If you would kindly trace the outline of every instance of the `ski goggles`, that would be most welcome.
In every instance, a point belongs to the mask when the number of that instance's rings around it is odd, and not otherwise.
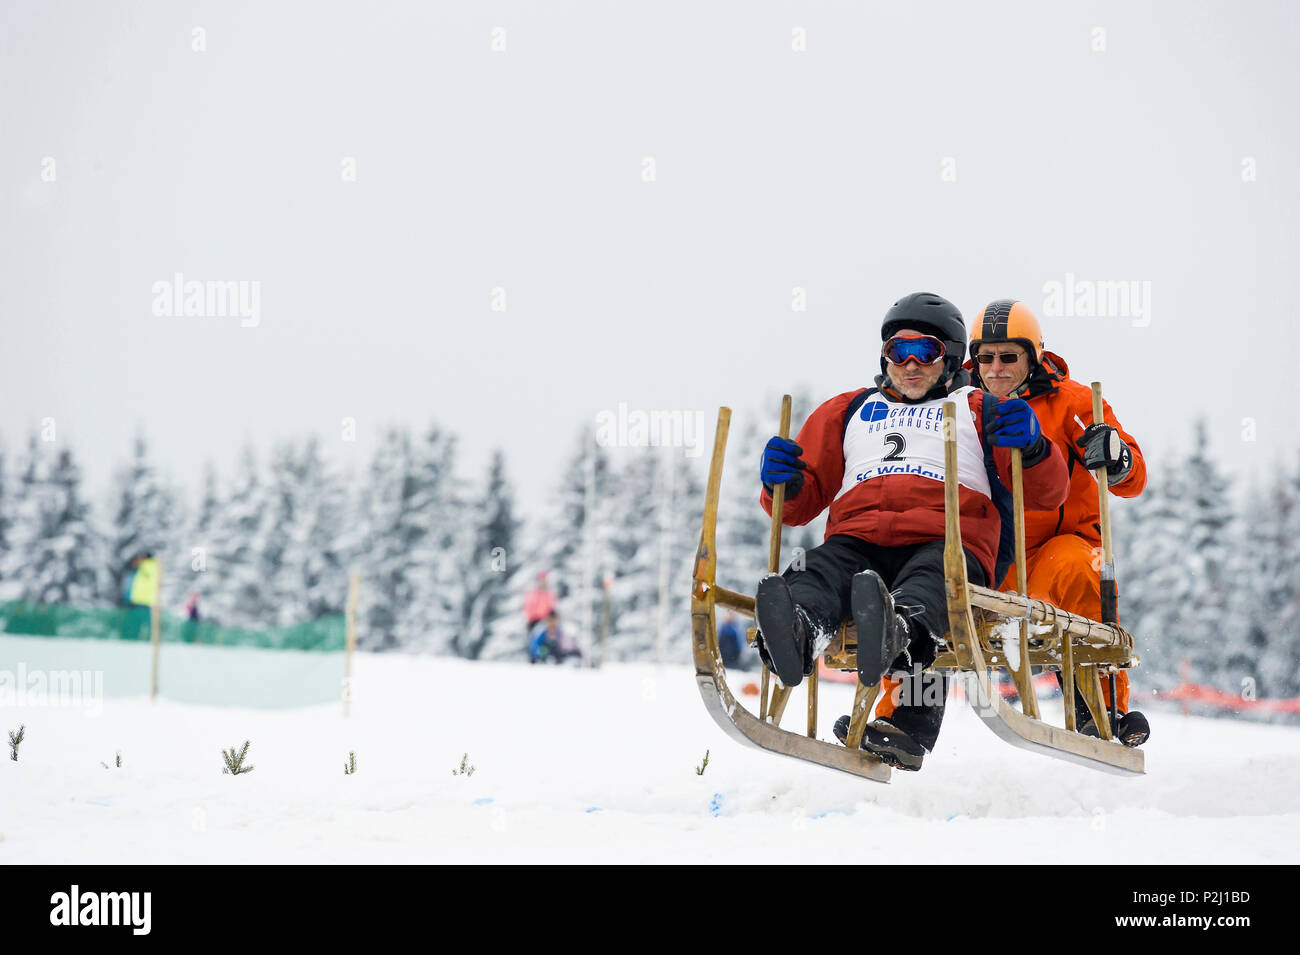
[[[942,341],[932,336],[895,336],[886,341],[882,348],[882,356],[892,364],[901,365],[913,359],[922,365],[931,365],[945,357],[946,347]]]

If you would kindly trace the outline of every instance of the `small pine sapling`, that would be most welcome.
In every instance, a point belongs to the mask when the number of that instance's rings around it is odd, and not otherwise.
[[[470,776],[475,772],[475,767],[468,764],[468,754],[464,753],[458,769],[453,769],[451,774]]]
[[[243,762],[249,750],[250,742],[246,740],[237,755],[233,747],[228,751],[223,749],[222,753],[225,764],[221,773],[235,775],[250,772],[255,768],[252,766],[244,766]]]
[[[25,724],[19,726],[19,730],[9,732],[9,744],[11,751],[10,757],[12,761],[17,761],[18,757],[18,747],[24,739],[25,733]]]
[[[121,752],[116,750],[115,765],[117,768],[121,768],[122,762]],[[106,769],[110,768],[107,763],[101,761],[101,766]]]
[[[348,760],[345,764],[344,770],[345,774],[354,774],[356,771],[356,758],[354,752],[350,751]]]
[[[706,749],[702,764],[696,768],[696,774],[702,776],[709,762],[709,750]]]

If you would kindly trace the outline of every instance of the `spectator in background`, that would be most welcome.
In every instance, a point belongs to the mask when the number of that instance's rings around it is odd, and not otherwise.
[[[744,669],[743,656],[746,645],[743,632],[734,613],[728,612],[724,622],[719,628],[717,636],[719,648],[724,666],[729,669]]]
[[[531,663],[548,662],[562,663],[566,658],[581,658],[581,652],[574,640],[562,630],[559,624],[557,615],[553,612],[537,625],[530,640],[529,653]]]
[[[547,581],[548,574],[545,570],[537,574],[536,583],[526,594],[524,600],[524,610],[527,624],[526,629],[527,636],[531,640],[537,625],[556,612],[557,602],[555,593],[549,589]]]
[[[184,642],[193,643],[199,643],[199,624],[200,620],[199,603],[199,594],[191,591],[186,604],[186,622],[184,626],[183,637]]]
[[[141,552],[132,557],[122,596],[127,609],[123,632],[123,639],[146,639],[150,620],[150,608],[157,604],[161,569],[151,552]]]

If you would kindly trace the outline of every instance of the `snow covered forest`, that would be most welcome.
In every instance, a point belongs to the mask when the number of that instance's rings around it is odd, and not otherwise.
[[[1294,455],[1267,474],[1251,474],[1240,488],[1222,469],[1203,422],[1193,424],[1182,451],[1148,460],[1148,488],[1136,500],[1111,499],[1121,620],[1134,635],[1143,663],[1133,680],[1138,691],[1164,690],[1183,682],[1180,672],[1185,663],[1187,680],[1251,699],[1300,698],[1300,458]]]
[[[575,434],[570,462],[556,479],[546,514],[519,515],[504,454],[495,452],[484,475],[465,475],[458,463],[455,436],[431,425],[417,434],[398,426],[385,430],[364,473],[344,473],[331,465],[317,436],[276,445],[265,462],[247,448],[228,474],[209,468],[195,498],[162,477],[155,451],[141,435],[114,476],[110,500],[93,507],[83,488],[83,472],[73,448],[32,436],[18,455],[0,444],[0,600],[91,607],[119,604],[131,555],[148,550],[163,561],[162,609],[178,616],[191,594],[198,593],[201,618],[226,626],[254,628],[294,624],[344,612],[350,573],[361,574],[358,638],[360,648],[440,653],[469,658],[521,658],[525,648],[522,595],[543,570],[559,596],[563,626],[585,630],[588,646],[603,613],[603,582],[609,579],[609,659],[642,658],[655,650],[661,590],[670,598],[664,610],[665,646],[684,655],[684,634],[672,617],[684,618],[691,555],[696,543],[703,466],[678,447],[600,447],[590,427]]]
[[[265,461],[248,449],[227,474],[211,468],[193,498],[161,478],[155,449],[141,436],[114,476],[111,499],[92,508],[74,449],[32,436],[18,452],[0,444],[0,599],[81,606],[117,604],[130,555],[148,549],[164,560],[163,609],[179,615],[190,593],[198,593],[203,618],[239,628],[293,624],[343,612],[350,572],[362,575],[358,644],[363,648],[434,653],[473,659],[523,658],[522,595],[543,570],[560,596],[560,616],[594,655],[608,600],[607,660],[687,660],[687,586],[712,432],[712,420],[702,453],[691,458],[679,447],[601,447],[590,428],[577,430],[564,472],[549,478],[550,506],[539,514],[521,514],[516,506],[508,460],[498,451],[483,474],[463,473],[454,435],[433,425],[417,433],[395,426],[384,432],[365,473],[343,474],[330,464],[318,437],[275,446]],[[1144,663],[1134,682],[1139,692],[1167,689],[1187,680],[1262,699],[1300,696],[1300,462],[1236,489],[1219,466],[1203,425],[1186,435],[1186,450],[1152,461],[1149,489],[1135,501],[1112,500],[1123,620],[1136,635]],[[774,416],[750,410],[733,418],[719,524],[720,584],[748,592],[766,569],[768,520],[758,506],[754,469]],[[786,555],[821,541],[821,524],[786,532]],[[812,406],[800,395],[793,420],[801,421]]]

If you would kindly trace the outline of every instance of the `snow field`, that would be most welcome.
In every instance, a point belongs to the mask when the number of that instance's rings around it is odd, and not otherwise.
[[[938,747],[919,774],[897,773],[887,786],[740,746],[712,724],[687,666],[611,665],[601,671],[358,653],[351,718],[336,704],[288,710],[262,710],[108,698],[97,717],[71,707],[0,707],[0,730],[28,727],[18,762],[0,760],[0,863],[295,862],[949,862],[1220,863],[1300,861],[1300,732],[1290,728],[1194,718],[1155,709],[1145,778],[1118,777],[1015,750],[992,736],[961,701],[952,700]],[[821,737],[851,700],[851,686],[822,683]],[[253,773],[222,776],[221,751],[248,739]],[[802,726],[804,697],[799,689],[788,708],[787,726]],[[452,775],[465,752],[476,770],[471,776]],[[341,771],[350,749],[357,753],[357,774]],[[703,776],[695,772],[707,748],[710,760]],[[110,768],[117,749],[124,755],[122,769]]]

